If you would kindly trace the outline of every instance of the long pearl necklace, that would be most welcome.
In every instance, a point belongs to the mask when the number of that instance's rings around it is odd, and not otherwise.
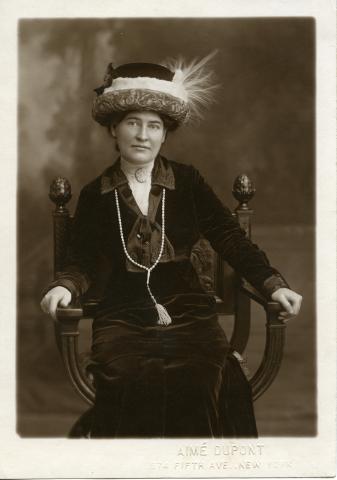
[[[129,254],[126,247],[124,236],[122,223],[117,189],[115,189],[115,197],[119,228],[121,240],[124,252],[128,260],[135,265],[142,269],[147,271],[146,287],[151,298],[154,303],[156,309],[158,314],[158,325],[168,325],[172,323],[172,320],[164,306],[158,303],[152,293],[149,285],[151,272],[156,267],[159,262],[163,252],[164,247],[165,235],[165,188],[163,188],[162,201],[162,230],[160,250],[157,258],[151,267],[147,267],[135,261]]]

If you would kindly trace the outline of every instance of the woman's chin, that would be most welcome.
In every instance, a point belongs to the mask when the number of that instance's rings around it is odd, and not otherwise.
[[[123,158],[127,161],[131,163],[136,164],[141,163],[141,164],[153,162],[155,157],[154,157],[152,152],[148,150],[136,149],[130,153],[129,151],[126,156],[122,154]]]

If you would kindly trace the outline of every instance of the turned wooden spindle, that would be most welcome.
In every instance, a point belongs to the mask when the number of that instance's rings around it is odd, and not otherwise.
[[[65,366],[67,372],[72,384],[81,397],[91,405],[94,401],[95,395],[95,390],[83,364],[78,345],[79,331],[79,321],[84,318],[83,310],[81,306],[71,305],[65,308],[57,307],[57,321],[54,326],[55,330],[56,342],[62,356]],[[64,269],[66,260],[70,237],[71,223],[72,219],[66,206],[72,196],[70,183],[65,177],[57,177],[51,182],[49,197],[56,207],[53,213],[54,241],[54,275]]]
[[[247,175],[243,174],[237,176],[233,184],[232,194],[239,203],[232,215],[238,220],[241,227],[249,238],[251,237],[251,218],[253,214],[253,210],[248,207],[248,203],[253,197],[255,193],[255,189],[253,186],[251,181]],[[234,274],[230,274],[230,267],[224,264],[223,260],[218,255],[216,264],[215,283],[215,293],[221,298],[225,298],[229,286],[228,279],[233,288],[236,288],[235,283],[236,285]],[[244,307],[247,311],[247,299],[243,300]],[[227,299],[225,303],[229,305],[229,299]],[[228,280],[224,283],[225,278]]]
[[[233,214],[237,219],[241,227],[245,232],[248,238],[251,238],[251,219],[253,214],[253,210],[249,208],[248,203],[253,197],[255,193],[255,189],[253,186],[251,181],[247,175],[243,174],[237,176],[233,184],[232,194],[239,203]],[[233,347],[241,354],[243,354],[247,344],[250,332],[251,315],[250,308],[250,298],[243,294],[239,287],[236,289],[235,312],[237,321],[235,323],[230,342]],[[241,284],[243,279],[236,278]]]
[[[72,196],[70,183],[66,178],[60,177],[56,177],[51,183],[50,188],[49,197],[56,206],[55,210],[53,213],[54,241],[54,276],[57,272],[61,271],[65,260],[65,251],[66,253],[69,237],[69,229],[70,216],[66,205],[70,200]]]

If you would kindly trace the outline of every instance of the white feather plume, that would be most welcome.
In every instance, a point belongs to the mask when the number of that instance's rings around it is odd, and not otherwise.
[[[217,49],[201,59],[196,58],[188,63],[181,57],[174,59],[169,59],[164,62],[165,66],[175,73],[172,82],[180,85],[185,91],[187,100],[190,110],[190,118],[195,119],[201,118],[202,114],[202,110],[214,101],[214,95],[215,91],[219,86],[214,83],[214,76],[213,72],[209,67],[210,60],[217,54]]]

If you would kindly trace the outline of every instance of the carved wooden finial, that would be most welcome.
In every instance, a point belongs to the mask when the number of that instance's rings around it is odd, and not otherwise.
[[[244,174],[240,174],[242,175],[237,176],[234,182],[233,187],[232,193],[233,195],[239,203],[238,209],[242,209],[244,210],[248,209],[248,202],[252,199],[254,195],[256,190],[248,176]]]
[[[65,205],[68,203],[72,196],[71,190],[71,186],[69,182],[66,178],[62,177],[56,177],[52,182],[50,186],[49,198],[55,203],[57,212],[61,212],[66,210]]]

